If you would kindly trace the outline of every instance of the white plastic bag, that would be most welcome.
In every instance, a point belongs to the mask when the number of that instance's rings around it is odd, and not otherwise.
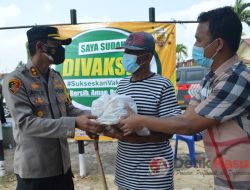
[[[128,116],[127,109],[126,111],[126,106],[129,106],[136,114],[137,112],[137,108],[136,104],[132,98],[128,96],[124,95],[112,94],[113,95],[104,94],[97,99],[92,102],[92,104],[91,111],[92,115],[97,116],[97,122],[101,124],[109,125],[113,125],[118,124],[120,119]],[[146,136],[150,134],[150,131],[146,128],[141,129],[143,130],[137,131],[138,135],[142,136]]]

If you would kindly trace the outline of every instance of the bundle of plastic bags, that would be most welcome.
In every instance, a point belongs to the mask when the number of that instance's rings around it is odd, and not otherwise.
[[[136,104],[132,98],[128,96],[124,95],[112,94],[113,95],[104,94],[97,99],[92,102],[92,104],[91,111],[92,115],[97,116],[97,120],[96,121],[101,124],[108,125],[106,126],[114,125],[118,124],[120,119],[125,118],[129,115],[127,111],[126,106],[129,106],[133,111],[133,112],[137,113],[137,108]],[[146,128],[140,129],[142,130],[135,132],[139,135],[142,136],[146,136],[150,134],[150,131]]]

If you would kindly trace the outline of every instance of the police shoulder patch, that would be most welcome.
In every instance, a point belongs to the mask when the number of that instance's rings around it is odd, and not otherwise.
[[[19,90],[21,86],[21,81],[19,79],[13,78],[9,80],[8,87],[10,92],[14,94],[16,94]]]

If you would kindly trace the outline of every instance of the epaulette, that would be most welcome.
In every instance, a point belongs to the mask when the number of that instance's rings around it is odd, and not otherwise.
[[[72,99],[69,93],[65,84],[64,85],[64,93],[66,94],[67,100],[66,105],[71,105],[72,103]],[[57,71],[53,69],[52,70],[55,74],[59,74],[58,75],[62,80],[63,82],[63,79],[60,73],[60,72]]]
[[[60,72],[53,69],[52,70],[53,72],[59,75],[60,78],[63,79]]]
[[[27,65],[23,65],[19,67],[15,70],[18,72],[23,73],[29,70],[28,69],[26,66]]]
[[[52,69],[52,71],[60,75],[61,75],[59,71],[57,71],[54,69]]]

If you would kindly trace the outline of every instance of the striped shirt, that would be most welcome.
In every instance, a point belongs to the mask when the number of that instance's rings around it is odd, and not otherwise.
[[[115,182],[117,186],[126,190],[171,190],[174,188],[173,181],[173,153],[169,141],[153,143],[132,144],[127,142],[119,141],[116,162],[116,167]],[[124,94],[133,98],[137,105],[138,113],[143,115],[147,115],[159,117],[163,117],[172,116],[180,114],[180,109],[178,105],[172,83],[167,79],[157,74],[152,74],[151,76],[140,81],[132,82],[130,76],[121,80],[118,86],[117,91],[118,94]]]

